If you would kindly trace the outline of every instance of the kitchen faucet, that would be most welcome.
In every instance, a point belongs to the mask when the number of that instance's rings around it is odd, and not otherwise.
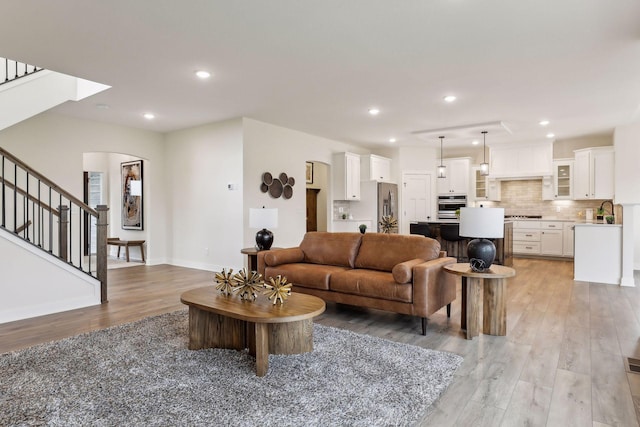
[[[613,202],[610,200],[607,200],[603,201],[599,209],[600,211],[604,213],[605,212],[603,206],[607,203],[611,205],[611,209],[609,212],[610,215],[613,215],[614,207]]]

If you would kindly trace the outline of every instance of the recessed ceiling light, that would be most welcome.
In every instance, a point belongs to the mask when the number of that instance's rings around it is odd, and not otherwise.
[[[457,99],[456,96],[452,95],[448,95],[443,98],[445,102],[451,103]]]
[[[143,117],[148,120],[151,120],[155,118],[155,115],[152,113],[147,112],[149,113],[144,113]]]
[[[477,140],[473,140],[472,143],[472,145],[478,145],[479,143],[479,141]]]
[[[199,70],[195,72],[196,76],[201,79],[206,79],[210,77],[211,75],[211,73],[207,71],[201,70]]]
[[[390,138],[389,141],[391,143],[395,143],[397,141],[396,138]]]
[[[548,120],[542,120],[538,123],[542,126],[546,126],[551,122]]]
[[[376,116],[377,115],[381,112],[380,111],[378,108],[370,108],[368,111],[370,115]]]
[[[548,138],[554,138],[555,136],[555,134],[553,133],[549,133],[545,136]]]

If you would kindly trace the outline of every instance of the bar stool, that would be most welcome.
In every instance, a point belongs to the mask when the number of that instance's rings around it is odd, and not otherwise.
[[[423,235],[423,236],[433,238],[433,234],[430,229],[429,225],[425,223],[411,223],[410,226],[410,234]]]
[[[465,238],[459,235],[459,224],[440,224],[440,236],[448,256],[456,257],[459,262],[464,262],[466,259],[466,254],[464,242]]]

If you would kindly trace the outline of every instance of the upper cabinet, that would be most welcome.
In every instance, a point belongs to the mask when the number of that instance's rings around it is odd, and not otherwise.
[[[346,152],[333,155],[333,200],[360,200],[360,156],[356,154]]]
[[[545,176],[551,176],[553,172],[553,142],[546,141],[533,144],[503,145],[490,147],[490,176],[493,178],[523,178]]]
[[[488,176],[480,174],[480,167],[472,167],[472,181],[473,187],[472,198],[478,201],[501,201],[501,182]]]
[[[437,178],[437,188],[438,194],[468,194],[469,188],[470,158],[454,158],[452,159],[443,159],[442,162],[446,167],[446,178]]]
[[[553,164],[554,168],[553,182],[554,186],[554,198],[558,200],[565,199],[573,199],[573,184],[574,162],[573,160],[555,160]]]
[[[610,146],[605,147],[597,147],[579,150],[574,151],[575,155],[574,186],[574,199],[578,200],[583,199],[614,199],[614,148]]]
[[[361,166],[362,180],[365,181],[371,180],[381,182],[393,182],[391,175],[391,159],[372,154],[370,155],[361,156]]]

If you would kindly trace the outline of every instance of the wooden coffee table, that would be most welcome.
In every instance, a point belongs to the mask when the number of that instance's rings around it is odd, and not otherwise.
[[[466,338],[471,339],[480,334],[480,293],[483,292],[483,323],[482,331],[484,334],[506,336],[506,296],[507,290],[505,278],[513,277],[516,273],[513,268],[500,265],[492,265],[487,272],[476,272],[470,269],[470,263],[458,263],[444,266],[445,271],[462,277],[461,328],[466,330]]]
[[[181,295],[181,302],[189,306],[189,349],[222,348],[241,350],[248,348],[250,353],[256,357],[256,375],[265,376],[268,370],[268,354],[298,354],[313,351],[313,317],[325,312],[325,302],[317,297],[299,293],[292,293],[284,304],[274,304],[261,294],[254,302],[242,301],[238,295],[225,296],[212,285],[187,291]]]

